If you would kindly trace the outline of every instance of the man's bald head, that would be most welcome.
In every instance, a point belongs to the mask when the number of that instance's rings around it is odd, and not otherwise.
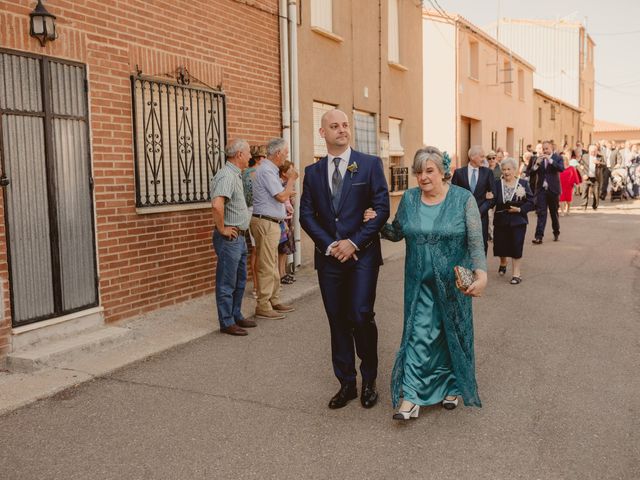
[[[334,109],[323,114],[321,121],[321,127],[319,131],[321,137],[325,140],[329,154],[336,155],[343,153],[349,147],[351,134],[348,116],[342,110]]]

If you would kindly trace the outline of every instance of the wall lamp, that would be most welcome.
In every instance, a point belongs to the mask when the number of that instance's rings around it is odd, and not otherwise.
[[[54,40],[57,38],[55,20],[56,22],[56,16],[48,12],[42,3],[42,0],[38,0],[37,4],[33,11],[30,14],[30,36],[37,38],[44,47],[46,42]]]

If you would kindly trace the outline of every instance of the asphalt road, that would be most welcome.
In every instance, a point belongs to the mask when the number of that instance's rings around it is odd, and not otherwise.
[[[423,408],[419,419],[404,425],[392,421],[388,387],[390,370],[402,330],[403,260],[384,265],[378,286],[377,319],[380,331],[380,404],[367,411],[356,401],[335,412],[325,406],[337,387],[330,368],[328,327],[318,294],[297,302],[298,310],[283,321],[263,321],[245,338],[234,338],[217,333],[14,412],[0,418],[0,478],[10,480],[49,479],[635,479],[640,478],[639,370],[640,332],[640,208],[633,209],[578,213],[562,219],[561,240],[533,247],[527,240],[521,286],[508,285],[509,276],[498,278],[496,259],[490,258],[490,283],[486,295],[475,303],[477,373],[483,409],[461,408],[448,412],[439,407]]]

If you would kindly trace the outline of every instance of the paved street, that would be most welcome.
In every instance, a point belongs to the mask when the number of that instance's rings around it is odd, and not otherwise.
[[[497,261],[491,257],[488,293],[475,303],[477,373],[483,409],[459,408],[449,413],[438,406],[421,410],[420,418],[403,426],[392,421],[388,389],[390,371],[402,328],[403,260],[390,261],[384,266],[378,288],[377,317],[380,333],[380,404],[366,411],[356,401],[335,412],[325,406],[337,387],[330,368],[328,327],[318,294],[297,302],[298,310],[285,321],[263,321],[243,339],[215,333],[141,363],[74,388],[0,418],[0,478],[14,480],[45,479],[569,479],[640,479],[639,367],[640,321],[640,204],[621,210],[608,206],[562,218],[560,243],[552,243],[549,228],[543,246],[526,243],[522,285],[512,286],[496,275]]]

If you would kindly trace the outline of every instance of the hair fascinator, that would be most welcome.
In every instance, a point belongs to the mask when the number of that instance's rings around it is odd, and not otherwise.
[[[443,166],[445,175],[450,173],[451,158],[448,153],[445,150],[443,153]]]

